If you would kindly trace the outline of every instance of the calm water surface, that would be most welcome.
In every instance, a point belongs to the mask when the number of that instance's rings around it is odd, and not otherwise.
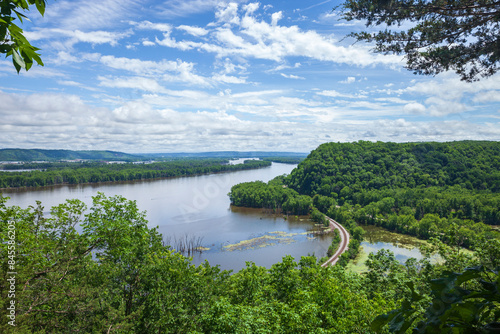
[[[227,195],[233,185],[243,182],[259,180],[266,182],[279,175],[290,173],[296,165],[274,163],[269,167],[253,170],[179,178],[123,183],[60,186],[40,189],[3,191],[3,195],[11,198],[7,205],[17,205],[24,208],[40,200],[47,213],[52,206],[62,203],[67,199],[80,199],[91,207],[92,199],[99,191],[109,196],[120,195],[130,200],[136,200],[140,211],[146,211],[150,227],[157,227],[165,239],[175,240],[187,236],[202,239],[202,246],[210,249],[193,257],[193,263],[199,264],[206,260],[212,265],[218,265],[223,269],[231,269],[236,271],[244,267],[246,261],[252,261],[259,265],[269,267],[274,263],[281,261],[282,257],[288,254],[293,256],[298,261],[302,255],[314,254],[320,257],[324,256],[331,241],[331,236],[316,236],[306,233],[315,229],[314,225],[305,218],[297,217],[275,217],[260,210],[239,208],[232,208]],[[226,246],[253,239],[252,243],[230,248]]]

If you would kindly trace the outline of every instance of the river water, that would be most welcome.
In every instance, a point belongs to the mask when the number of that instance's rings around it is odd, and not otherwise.
[[[305,217],[277,217],[261,210],[231,207],[228,194],[232,186],[238,183],[259,180],[266,182],[279,175],[290,173],[296,165],[274,163],[269,167],[252,170],[188,177],[121,183],[113,183],[59,186],[27,190],[3,190],[3,195],[11,198],[6,204],[17,205],[24,208],[40,200],[47,213],[52,206],[62,203],[67,199],[79,199],[91,206],[93,196],[102,191],[107,196],[120,195],[130,200],[135,200],[140,210],[146,212],[150,227],[158,227],[159,232],[174,245],[176,240],[188,238],[199,240],[206,251],[192,255],[194,264],[199,264],[206,260],[212,265],[218,265],[223,269],[236,271],[245,267],[245,261],[252,261],[261,266],[269,267],[280,260],[287,254],[293,256],[298,261],[301,256],[310,255],[324,256],[331,241],[331,236],[320,236],[309,233],[317,228]]]

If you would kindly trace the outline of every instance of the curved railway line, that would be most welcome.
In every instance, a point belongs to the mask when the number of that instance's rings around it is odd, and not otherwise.
[[[329,265],[335,265],[338,260],[343,253],[347,250],[348,250],[348,246],[350,238],[348,231],[341,225],[332,219],[328,217],[327,218],[330,223],[330,227],[333,231],[333,229],[338,229],[339,231],[340,238],[341,240],[339,246],[336,251],[326,262],[322,264],[322,267],[325,267]]]

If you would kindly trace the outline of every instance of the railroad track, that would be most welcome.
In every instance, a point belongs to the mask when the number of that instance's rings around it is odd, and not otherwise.
[[[329,265],[335,265],[338,260],[343,253],[347,250],[348,250],[348,246],[350,238],[349,234],[345,228],[341,225],[332,219],[331,218],[327,217],[330,223],[330,227],[333,229],[338,229],[339,231],[340,238],[341,240],[339,246],[336,251],[326,262],[322,264],[322,267],[325,267]]]

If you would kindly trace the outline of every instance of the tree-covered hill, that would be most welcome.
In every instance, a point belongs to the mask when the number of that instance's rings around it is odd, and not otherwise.
[[[420,143],[390,143],[361,141],[353,143],[329,143],[321,145],[308,156],[283,182],[300,194],[316,197],[315,204],[324,201],[329,204],[333,199],[334,207],[319,206],[320,210],[341,221],[362,224],[376,224],[397,232],[413,235],[426,239],[435,236],[445,239],[456,238],[454,242],[466,247],[472,247],[475,242],[474,234],[491,237],[491,233],[481,224],[500,225],[500,142],[468,141],[441,143],[432,142]]]
[[[320,146],[309,155],[291,174],[289,181],[289,186],[303,194],[345,197],[361,191],[438,186],[442,187],[460,185],[462,188],[495,192],[500,192],[500,142],[470,141],[465,141],[442,143],[433,142],[417,143],[391,143],[359,141],[352,143],[327,143]]]
[[[303,203],[312,203],[323,212],[327,213],[344,204],[354,206],[355,210],[362,208],[357,218],[359,223],[367,223],[367,217],[372,217],[371,224],[377,215],[410,214],[417,220],[421,220],[426,214],[435,214],[443,218],[454,218],[495,225],[500,224],[500,143],[467,141],[444,143],[375,143],[362,141],[353,143],[329,143],[321,145],[294,169],[290,175],[267,185],[250,183],[234,186],[230,195],[233,204],[237,205],[278,209],[295,213],[290,201],[300,197]],[[308,201],[303,196],[311,196]]]

